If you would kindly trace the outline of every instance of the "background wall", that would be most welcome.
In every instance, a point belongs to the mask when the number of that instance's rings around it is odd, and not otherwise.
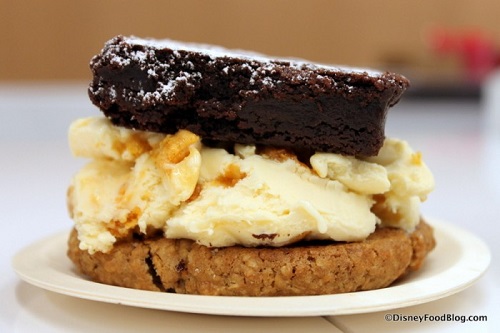
[[[146,1],[100,0],[70,1],[0,0],[0,81],[25,80],[87,80],[91,77],[88,65],[90,58],[101,49],[105,41],[117,34],[132,35],[143,37],[167,38],[217,44],[232,48],[250,49],[278,56],[294,56],[322,62],[374,67],[399,71],[416,81],[423,80],[456,82],[468,75],[466,66],[460,54],[464,48],[460,43],[466,38],[479,39],[490,46],[500,41],[500,1],[490,0],[465,1],[461,0],[423,0],[415,1],[397,0],[351,1],[311,0],[306,1],[266,0],[241,1],[221,0]],[[438,54],[434,47],[438,31],[440,42],[447,41],[448,54]]]

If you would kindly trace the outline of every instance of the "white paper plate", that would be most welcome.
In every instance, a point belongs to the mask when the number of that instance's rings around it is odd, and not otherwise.
[[[84,299],[140,307],[183,312],[222,315],[255,316],[314,316],[365,313],[392,309],[425,303],[451,295],[465,289],[477,280],[485,271],[490,263],[491,255],[489,249],[480,239],[466,231],[448,223],[433,219],[427,219],[434,228],[438,246],[429,256],[422,269],[390,287],[377,290],[333,295],[277,297],[235,297],[186,295],[136,290],[106,285],[89,281],[77,274],[66,254],[68,232],[60,233],[37,242],[21,250],[13,259],[13,267],[22,279],[36,286],[55,292]]]

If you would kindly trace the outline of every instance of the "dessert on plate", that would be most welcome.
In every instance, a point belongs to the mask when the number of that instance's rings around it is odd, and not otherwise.
[[[364,69],[316,64],[290,59],[277,60],[250,52],[229,50],[215,46],[118,36],[106,43],[102,51],[91,60],[93,79],[89,88],[90,99],[104,115],[76,120],[69,129],[69,142],[73,155],[91,160],[73,178],[68,190],[68,208],[75,225],[69,237],[68,255],[81,273],[98,282],[137,289],[189,294],[247,296],[321,295],[383,288],[420,267],[435,244],[432,229],[420,214],[419,207],[434,187],[433,177],[419,153],[403,140],[385,137],[384,127],[388,109],[396,104],[409,85],[407,78],[397,74]]]

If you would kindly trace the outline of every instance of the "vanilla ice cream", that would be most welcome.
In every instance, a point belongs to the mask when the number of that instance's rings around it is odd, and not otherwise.
[[[160,228],[168,238],[187,238],[207,246],[220,247],[236,245],[251,246],[280,246],[306,239],[330,239],[338,241],[355,241],[365,239],[380,223],[412,231],[419,221],[419,206],[433,188],[434,181],[420,154],[413,151],[405,141],[387,138],[378,156],[362,159],[328,153],[315,153],[308,163],[301,163],[293,153],[278,149],[258,149],[254,146],[235,145],[232,153],[223,149],[204,146],[196,135],[185,130],[172,135],[137,131],[114,126],[104,117],[79,119],[72,124],[69,133],[70,147],[74,155],[92,160],[74,177],[68,193],[68,206],[79,234],[80,248],[93,253],[97,251],[108,252],[119,238],[125,237],[132,231],[146,233]]]

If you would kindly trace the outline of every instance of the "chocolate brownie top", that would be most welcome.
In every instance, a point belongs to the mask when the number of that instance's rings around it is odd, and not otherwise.
[[[368,156],[376,155],[383,143],[385,120],[388,108],[398,102],[409,83],[403,76],[391,73],[345,67],[336,67],[306,63],[298,60],[275,60],[255,53],[235,51],[213,46],[183,43],[167,40],[154,40],[117,36],[106,43],[101,53],[93,58],[90,65],[93,73],[93,80],[89,88],[89,97],[116,125],[164,133],[173,133],[182,128],[187,129],[210,141],[279,146],[299,150],[309,150]]]

